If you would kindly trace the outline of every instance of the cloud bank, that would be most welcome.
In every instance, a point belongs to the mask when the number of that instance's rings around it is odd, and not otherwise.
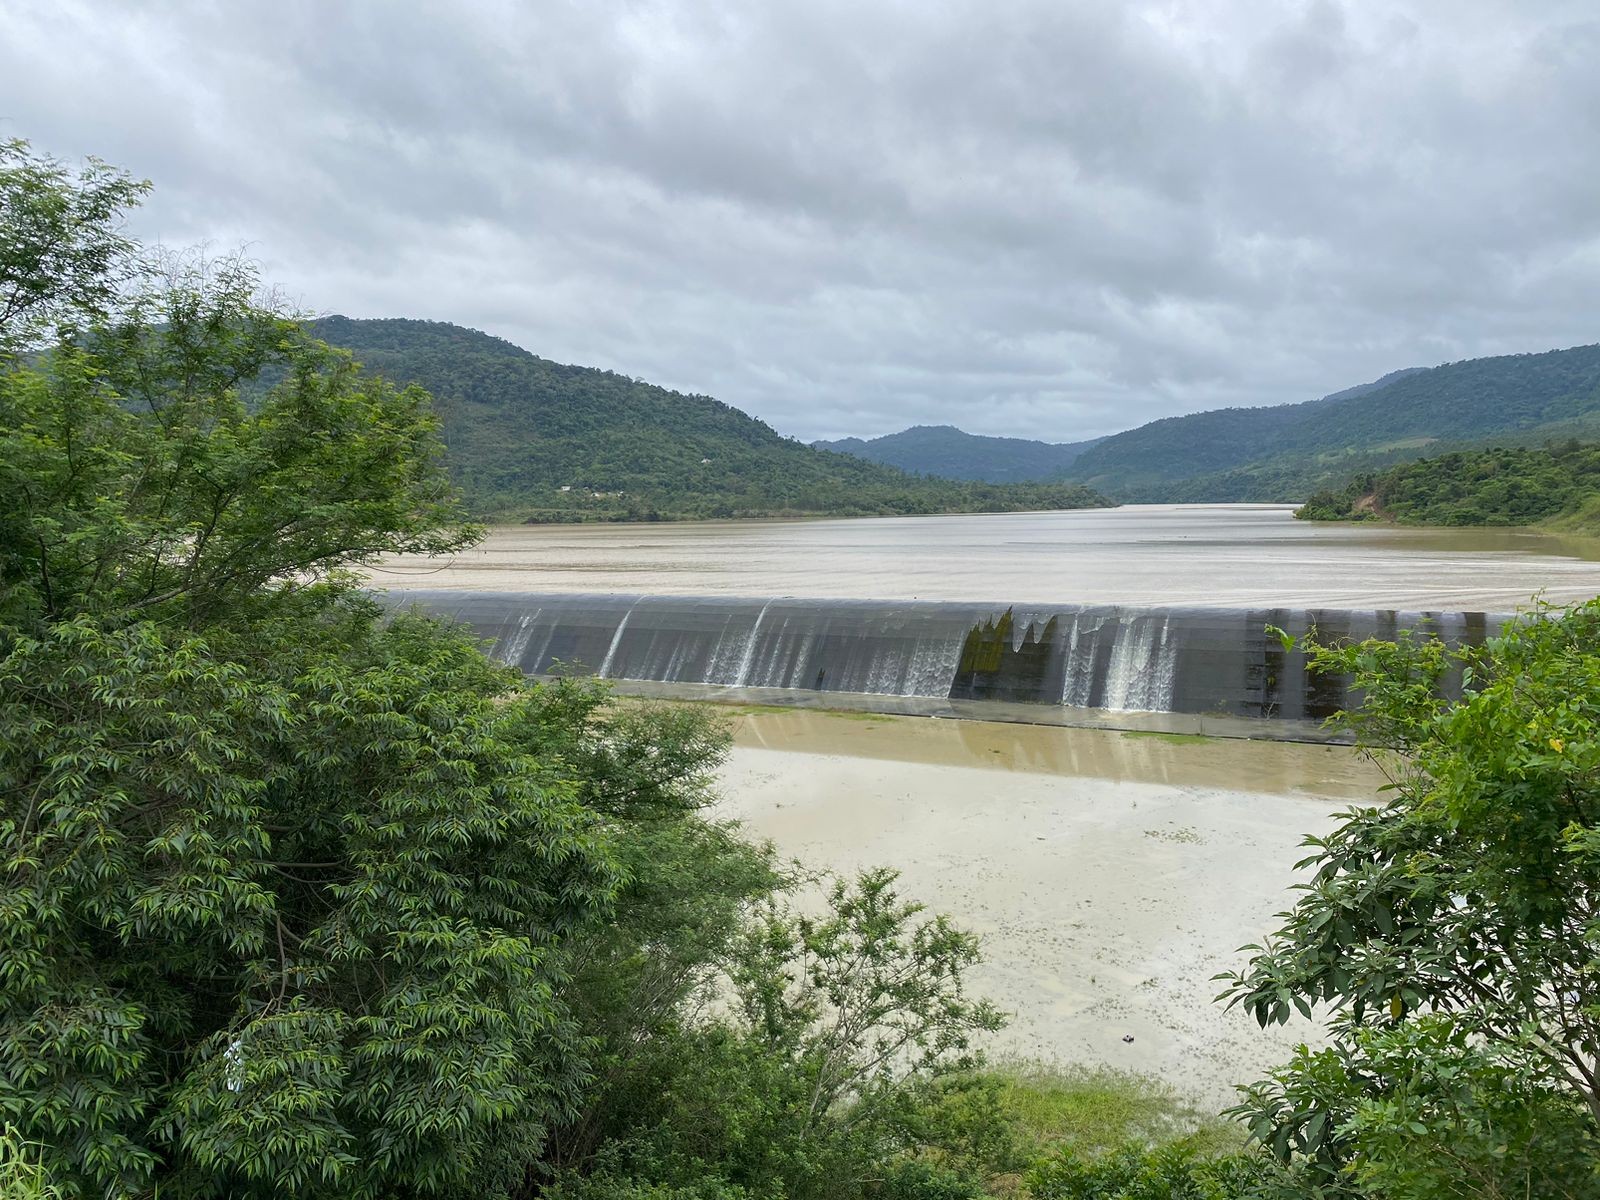
[[[316,311],[442,319],[486,329],[541,354],[717,396],[800,438],[882,434],[916,423],[953,423],[974,432],[1074,441],[1199,408],[1301,401],[1405,366],[1600,341],[1600,22],[1591,3],[1477,0],[1138,0],[1126,3],[934,0],[629,3],[112,3],[6,0],[0,69],[0,129],[66,159],[95,153],[157,184],[135,227],[149,241],[246,246],[284,291]]]

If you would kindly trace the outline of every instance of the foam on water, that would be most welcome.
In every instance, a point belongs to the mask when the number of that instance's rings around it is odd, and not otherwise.
[[[608,678],[616,653],[633,612],[632,607],[624,614],[616,629],[604,658],[597,672],[598,676],[602,678]]]

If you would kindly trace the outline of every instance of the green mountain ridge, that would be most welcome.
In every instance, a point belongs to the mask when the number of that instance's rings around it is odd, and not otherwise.
[[[1030,439],[971,434],[950,425],[917,425],[896,433],[869,439],[852,438],[812,441],[815,448],[848,454],[917,474],[996,483],[1049,480],[1057,477],[1085,451],[1105,439],[1099,438],[1069,443],[1054,443]]]
[[[641,520],[799,515],[880,515],[1098,507],[1108,501],[1082,485],[1060,481],[1005,486],[914,477],[884,465],[808,447],[720,400],[665,389],[614,372],[552,362],[489,334],[442,322],[331,316],[309,323],[315,335],[352,353],[368,370],[402,384],[417,383],[432,393],[443,427],[448,466],[471,511],[481,519],[513,521]]]
[[[1563,350],[1465,360],[1429,369],[1408,370],[1313,401],[1266,408],[1217,410],[1158,421],[1110,438],[1085,452],[1063,474],[1122,501],[1298,501],[1315,491],[1338,486],[1358,472],[1376,470],[1447,450],[1480,448],[1488,443],[1532,445],[1600,430],[1600,344]]]

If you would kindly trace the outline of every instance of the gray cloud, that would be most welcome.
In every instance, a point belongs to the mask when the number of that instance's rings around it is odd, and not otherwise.
[[[279,285],[317,311],[441,318],[488,329],[542,354],[718,396],[800,437],[885,433],[912,423],[952,422],[973,431],[1071,440],[1198,408],[1303,400],[1403,366],[1597,341],[1600,297],[1600,26],[1591,4],[1504,0],[1137,0],[1133,3],[787,0],[769,3],[229,4],[2,0],[0,127],[65,158],[97,153],[157,183],[137,231],[167,244],[245,242]]]

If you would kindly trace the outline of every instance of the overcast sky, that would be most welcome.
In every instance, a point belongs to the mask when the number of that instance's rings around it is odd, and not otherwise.
[[[716,396],[802,438],[883,434],[917,423],[952,423],[974,432],[1073,440],[1200,408],[1302,401],[1404,366],[1600,342],[1600,4],[1516,0],[973,0],[739,0],[735,2],[155,3],[0,0],[0,130],[65,159],[94,153],[155,182],[135,230],[151,242],[247,247],[288,295],[316,312],[446,319],[504,336],[536,353]]]

